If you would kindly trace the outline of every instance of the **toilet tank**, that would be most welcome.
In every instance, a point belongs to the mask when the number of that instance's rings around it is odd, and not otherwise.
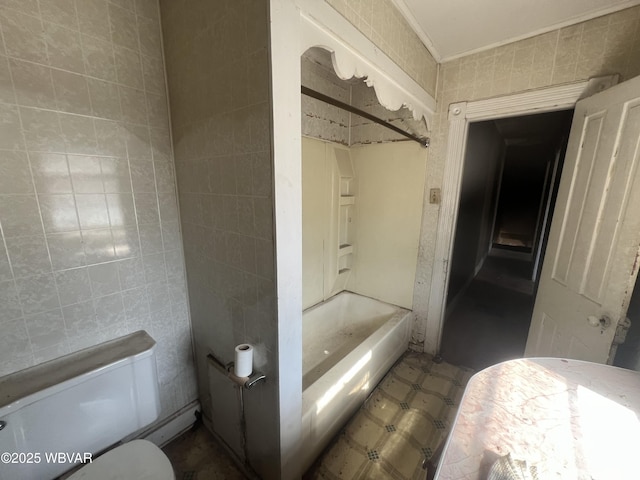
[[[0,378],[0,423],[0,452],[15,452],[21,454],[16,460],[28,461],[31,456],[32,463],[0,463],[0,479],[39,480],[52,479],[77,465],[71,463],[49,462],[46,454],[73,453],[97,453],[154,421],[159,415],[160,407],[155,355],[156,342],[145,332],[140,331]],[[41,460],[36,462],[36,452]]]

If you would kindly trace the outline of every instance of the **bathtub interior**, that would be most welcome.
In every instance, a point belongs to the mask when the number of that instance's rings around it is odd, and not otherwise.
[[[397,307],[345,291],[318,305],[307,310],[303,314],[303,390],[312,384],[339,362],[399,311]]]

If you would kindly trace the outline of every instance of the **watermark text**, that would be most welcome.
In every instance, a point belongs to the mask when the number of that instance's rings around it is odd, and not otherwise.
[[[0,463],[5,464],[38,464],[42,463],[53,464],[77,464],[92,463],[93,459],[93,454],[88,452],[7,452],[2,452],[0,455]]]

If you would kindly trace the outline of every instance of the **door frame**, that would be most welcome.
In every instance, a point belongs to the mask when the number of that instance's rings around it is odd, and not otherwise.
[[[446,298],[448,290],[454,238],[459,205],[460,191],[469,124],[474,122],[562,110],[574,108],[577,101],[604,90],[616,84],[618,80],[618,75],[608,75],[578,82],[482,100],[454,103],[448,107],[448,135],[447,150],[443,175],[441,207],[439,213],[426,323],[425,339],[433,339],[425,345],[425,350],[435,353],[439,353],[446,309]]]

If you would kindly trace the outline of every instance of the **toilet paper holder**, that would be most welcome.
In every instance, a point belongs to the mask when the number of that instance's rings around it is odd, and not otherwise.
[[[238,377],[233,373],[234,361],[230,362],[225,365],[212,354],[208,354],[207,357],[211,364],[229,378],[235,383],[247,389],[252,389],[257,384],[262,381],[266,381],[266,376],[259,372],[254,371],[249,377]]]

